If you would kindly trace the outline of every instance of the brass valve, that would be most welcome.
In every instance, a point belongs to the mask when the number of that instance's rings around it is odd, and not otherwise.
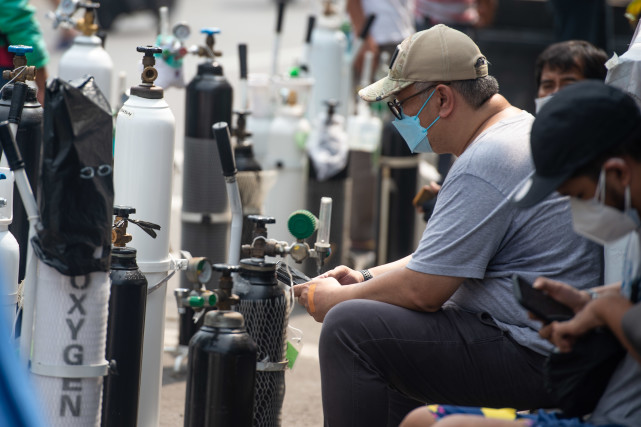
[[[24,83],[28,80],[32,81],[35,80],[36,72],[35,66],[27,66],[27,59],[24,53],[32,52],[33,50],[32,46],[12,45],[8,49],[9,53],[14,53],[13,63],[14,69],[12,70],[4,70],[2,74],[3,79],[7,80],[11,80],[15,79],[14,82],[19,82]]]

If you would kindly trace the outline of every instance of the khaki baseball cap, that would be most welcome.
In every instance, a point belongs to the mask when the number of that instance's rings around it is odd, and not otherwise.
[[[463,33],[441,24],[429,29],[415,33],[399,44],[391,60],[388,76],[366,87],[359,91],[359,96],[366,101],[379,101],[388,97],[417,82],[445,82],[474,79],[488,75],[488,68],[486,59],[472,39]]]

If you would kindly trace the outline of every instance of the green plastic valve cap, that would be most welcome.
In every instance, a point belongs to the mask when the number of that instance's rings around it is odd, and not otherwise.
[[[288,229],[291,234],[298,239],[306,239],[310,237],[318,227],[318,219],[310,212],[306,210],[298,210],[291,214],[288,220]]]
[[[212,293],[209,297],[208,301],[208,305],[211,307],[215,307],[217,302],[217,297],[215,293]]]
[[[200,296],[190,296],[188,299],[188,303],[190,307],[196,308],[200,308],[204,306],[204,299]]]

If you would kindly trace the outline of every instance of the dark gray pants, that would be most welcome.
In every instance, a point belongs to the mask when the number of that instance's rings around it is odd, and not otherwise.
[[[465,406],[506,407],[525,409],[555,406],[544,390],[541,370],[544,357],[518,344],[506,333],[499,329],[487,313],[471,313],[455,309],[446,309],[433,313],[422,313],[379,302],[364,300],[352,300],[338,304],[327,315],[323,324],[320,340],[320,360],[324,417],[326,426],[396,426],[410,410],[424,403],[452,404]]]

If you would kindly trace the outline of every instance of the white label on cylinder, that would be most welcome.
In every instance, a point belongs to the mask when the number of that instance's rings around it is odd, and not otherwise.
[[[123,107],[120,111],[118,115],[118,117],[131,118],[133,118],[134,114],[133,111],[128,110]]]

